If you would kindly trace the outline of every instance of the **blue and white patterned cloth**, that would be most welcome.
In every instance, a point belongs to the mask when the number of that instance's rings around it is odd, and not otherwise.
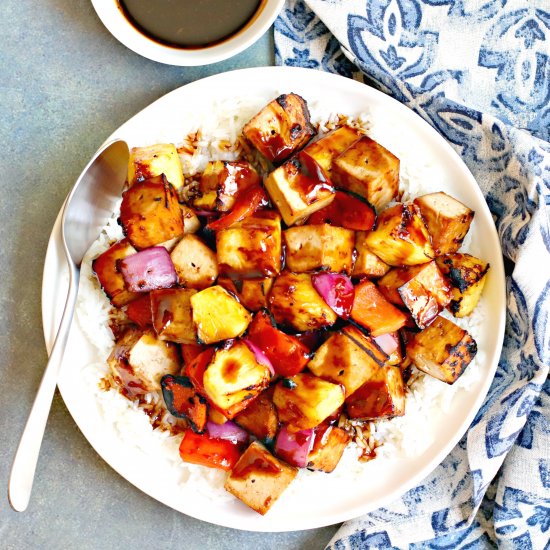
[[[359,79],[386,92],[409,107],[435,127],[452,144],[476,178],[494,216],[504,252],[511,268],[507,278],[508,310],[504,348],[490,392],[466,435],[438,468],[420,484],[391,505],[344,524],[328,546],[334,550],[378,548],[420,548],[455,549],[499,547],[514,549],[550,549],[550,384],[548,380],[550,357],[550,240],[548,213],[550,198],[550,0],[306,0],[289,0],[274,27],[277,64],[320,69]]]

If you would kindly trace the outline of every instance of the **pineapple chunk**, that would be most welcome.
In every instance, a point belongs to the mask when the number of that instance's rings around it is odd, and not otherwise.
[[[128,180],[130,186],[147,179],[164,174],[166,178],[176,190],[182,189],[184,182],[182,165],[178,154],[176,148],[173,144],[156,144],[151,146],[141,147],[136,147],[131,149],[129,161]]]
[[[385,210],[378,215],[377,229],[367,235],[364,242],[369,249],[386,263],[393,266],[424,264],[434,258],[434,254],[429,235],[416,206],[412,204],[399,203]]]
[[[276,384],[273,399],[278,411],[280,421],[288,426],[290,430],[298,431],[315,427],[336,411],[344,403],[344,390],[342,386],[327,381],[307,373],[300,373],[290,378],[285,378]]]
[[[321,378],[343,385],[345,389],[346,396],[353,394],[359,387],[387,362],[389,356],[383,352],[372,339],[354,327],[348,326],[340,332],[336,332],[326,340],[316,352],[314,358],[306,365],[312,373]]]
[[[280,274],[282,248],[281,239],[281,225],[280,218],[276,213],[268,211],[266,212],[259,212],[216,233],[217,257],[221,269],[224,273],[245,278],[270,277]]]
[[[355,244],[357,256],[352,274],[353,277],[361,277],[376,278],[384,276],[390,269],[390,266],[384,262],[367,248],[365,241],[369,232],[363,231],[357,231],[356,234],[356,244]]]
[[[332,170],[333,181],[336,186],[354,192],[368,200],[377,211],[381,209],[398,196],[400,160],[381,145],[367,136],[363,136],[352,144],[342,153],[334,159]]]
[[[269,296],[269,308],[275,319],[276,323],[292,327],[298,331],[314,330],[334,324],[337,319],[337,315],[326,303],[313,287],[310,275],[306,274],[297,274],[285,271],[280,276],[276,278]]]
[[[443,192],[437,192],[424,195],[415,199],[414,203],[418,206],[432,240],[432,245],[437,256],[455,252],[459,249],[474,217],[474,211],[470,209],[457,200]]]
[[[253,353],[243,341],[237,341],[231,347],[218,349],[204,372],[203,385],[206,396],[214,405],[218,407],[227,418],[233,418],[237,413],[245,408],[252,400],[256,396],[268,386],[270,379],[270,371],[267,366],[258,363]]]
[[[126,238],[112,245],[109,249],[93,260],[92,267],[105,293],[110,300],[112,305],[116,307],[121,307],[138,298],[139,294],[127,290],[122,276],[117,267],[118,260],[123,259],[137,252]]]
[[[192,209],[185,205],[180,204],[180,209],[181,207],[184,226],[184,234],[191,234],[196,233],[200,229],[201,225],[198,217]]]
[[[216,253],[209,248],[200,238],[192,234],[183,236],[171,253],[171,258],[177,274],[179,283],[187,288],[202,289],[206,288],[212,285],[218,276],[218,265]]]
[[[262,515],[266,514],[271,507],[297,475],[298,469],[287,464],[274,457],[264,446],[255,440],[247,449],[240,458],[227,478],[224,488],[251,508]]]
[[[195,294],[190,298],[193,312],[193,321],[197,330],[198,340],[206,345],[242,335],[251,321],[251,315],[239,302],[220,286],[213,286]]]
[[[154,290],[150,292],[150,299],[153,321],[153,326],[157,335],[160,340],[166,340],[186,344],[192,344],[196,343],[196,331],[192,320],[191,301],[190,303],[191,296],[195,294],[197,290],[176,288],[174,289],[168,289]]]
[[[126,332],[116,344],[107,361],[116,380],[127,396],[133,396],[161,390],[160,379],[167,374],[177,374],[181,367],[179,350],[176,344],[159,340],[152,331],[144,331],[133,329]]]
[[[308,176],[307,172],[298,158],[294,158],[270,173],[264,182],[265,187],[274,203],[277,207],[285,223],[289,226],[303,222],[308,216],[330,204],[334,199],[335,193],[330,183],[326,180]]]
[[[453,384],[464,371],[476,354],[477,348],[475,340],[464,330],[445,318],[439,316],[431,325],[414,336],[407,344],[407,353],[416,367],[426,373],[449,384]]]
[[[255,312],[267,307],[267,298],[273,283],[273,278],[264,278],[262,279],[244,279],[242,282],[242,288],[239,297],[244,306],[251,311]]]
[[[319,225],[308,225],[291,228],[283,232],[286,248],[286,263],[289,269],[295,272],[304,272],[313,271],[321,268],[333,272],[344,272],[349,274],[353,268],[354,242],[355,236],[352,230],[325,224]]]
[[[272,399],[273,393],[273,388],[269,388],[263,392],[245,409],[234,417],[234,421],[260,440],[266,443],[273,443],[279,427],[277,411]]]
[[[455,253],[444,256],[437,257],[437,263],[443,273],[449,278],[452,288],[451,290],[452,296],[448,309],[452,312],[455,317],[464,317],[470,315],[476,306],[481,295],[487,276],[490,265],[484,261],[468,254]]]
[[[176,191],[163,175],[150,179],[138,182],[123,193],[119,220],[126,236],[135,248],[139,250],[163,243],[177,237],[183,236],[184,228],[183,217]]]
[[[322,471],[328,473],[332,472],[336,467],[340,460],[346,447],[350,440],[350,436],[345,431],[338,427],[328,424],[325,426],[320,426],[316,429],[314,445],[308,456],[308,461],[307,468],[313,470]]]
[[[272,101],[266,106],[244,126],[243,133],[250,143],[264,156],[272,162],[279,163],[291,156],[296,151],[303,147],[316,132],[310,121],[310,116],[306,101],[297,94],[292,93],[282,95]]]

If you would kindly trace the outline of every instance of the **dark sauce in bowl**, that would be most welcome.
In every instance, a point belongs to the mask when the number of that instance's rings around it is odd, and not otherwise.
[[[253,21],[266,0],[118,0],[119,8],[136,29],[153,40],[170,46],[193,49],[211,46],[224,41],[237,33]]]

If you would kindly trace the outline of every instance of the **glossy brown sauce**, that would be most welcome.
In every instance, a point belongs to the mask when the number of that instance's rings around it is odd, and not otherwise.
[[[252,461],[247,457],[243,455],[237,464],[233,469],[231,475],[232,479],[244,479],[253,473],[264,475],[276,475],[282,472],[282,468],[274,461],[262,458],[264,457],[254,457]]]
[[[196,48],[213,45],[221,42],[240,31],[252,20],[263,4],[263,0],[118,0],[119,6],[126,18],[142,33],[158,42],[172,46],[186,48]]]

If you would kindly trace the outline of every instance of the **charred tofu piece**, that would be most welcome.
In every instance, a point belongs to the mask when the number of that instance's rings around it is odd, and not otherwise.
[[[183,235],[184,229],[183,218],[176,191],[163,175],[136,183],[123,193],[120,216],[119,220],[126,236],[135,248],[139,250],[157,245]]]
[[[384,262],[372,252],[369,249],[366,245],[366,238],[369,233],[365,231],[356,231],[355,247],[357,256],[352,273],[352,277],[359,277],[378,278],[383,276],[390,270],[390,266]]]
[[[131,245],[127,239],[123,239],[113,245],[99,256],[92,263],[92,268],[96,275],[105,293],[110,300],[112,305],[116,307],[121,307],[129,303],[139,297],[139,293],[132,292],[127,289],[122,275],[118,269],[118,261],[136,253],[136,249]]]
[[[174,288],[170,289],[154,290],[150,292],[150,299],[153,322],[153,326],[159,339],[186,344],[192,344],[196,343],[196,330],[193,323],[191,305],[191,297],[198,291],[191,289]]]
[[[419,208],[431,238],[433,248],[437,256],[455,252],[459,249],[474,217],[474,211],[467,207],[459,201],[443,192],[437,192],[424,195],[415,199],[414,202]]]
[[[389,151],[381,145],[367,136],[363,136],[351,145],[342,153],[334,159],[332,167],[332,179],[335,186],[354,192],[368,200],[378,212],[398,196],[400,160]]]
[[[461,375],[477,353],[477,345],[474,339],[464,330],[451,321],[439,316],[431,325],[414,336],[406,345],[407,354],[418,369],[448,384],[453,384]]]
[[[231,225],[231,226],[216,233],[217,260],[223,273],[245,278],[272,277],[279,274],[281,267],[282,246],[281,241],[281,223],[280,218],[275,212],[267,211],[257,213]]]
[[[181,207],[184,226],[184,234],[194,234],[200,229],[201,225],[198,217],[192,209],[185,205],[180,204],[180,209]]]
[[[308,456],[308,461],[307,468],[313,470],[322,471],[330,474],[336,467],[340,460],[346,447],[350,440],[350,437],[343,429],[327,424],[318,427],[315,431],[315,440],[312,448]]]
[[[263,392],[245,409],[234,417],[234,421],[264,443],[273,443],[278,430],[279,424],[277,411],[272,399],[274,389],[270,388]]]
[[[279,163],[290,157],[296,151],[302,148],[316,133],[310,122],[310,114],[305,100],[297,94],[292,93],[282,95],[272,101],[248,122],[243,129],[243,134],[252,145],[265,157],[271,162]]]
[[[405,412],[405,387],[401,370],[398,366],[391,366],[387,365],[373,372],[371,377],[353,394],[346,399],[346,407],[349,418],[368,420],[403,416]]]
[[[346,396],[352,395],[368,379],[378,370],[384,366],[388,359],[388,355],[379,348],[372,338],[365,335],[359,330],[352,326],[348,326],[341,331],[332,334],[316,352],[314,358],[306,365],[312,373],[321,378],[344,386]]]
[[[274,278],[264,278],[260,279],[244,279],[242,282],[242,288],[240,294],[241,303],[249,310],[255,312],[267,307],[267,298],[273,283]]]
[[[377,229],[367,235],[364,242],[369,249],[386,263],[392,266],[415,265],[428,262],[435,257],[428,232],[416,206],[412,204],[399,203],[382,211],[378,217]]]
[[[230,346],[216,351],[211,361],[206,368],[203,378],[203,384],[206,395],[210,402],[220,409],[225,416],[230,419],[247,406],[251,401],[255,397],[268,386],[271,375],[269,368],[257,362],[254,354],[243,341],[237,341]]]
[[[287,464],[276,458],[265,447],[255,440],[245,451],[229,475],[224,485],[225,489],[261,515],[265,515],[271,507],[297,475],[298,469]]]
[[[197,235],[190,234],[183,236],[171,253],[171,258],[177,274],[179,284],[188,288],[203,289],[212,285],[218,277],[218,265],[216,253],[209,248]]]
[[[281,166],[270,173],[263,183],[271,199],[278,209],[285,223],[289,226],[302,223],[308,217],[315,212],[329,205],[334,199],[335,193],[332,186],[322,173],[311,173],[307,166],[296,157]]]
[[[251,314],[232,296],[221,286],[216,285],[203,290],[191,296],[191,304],[193,312],[193,321],[197,331],[198,339],[201,343],[209,344],[232,338],[238,337],[244,333],[252,319]]]
[[[177,190],[182,189],[184,182],[182,164],[174,144],[157,144],[149,146],[132,148],[130,152],[128,176],[128,182],[131,187],[136,183],[164,174],[169,183]]]
[[[353,231],[327,224],[309,225],[290,228],[283,232],[286,249],[286,264],[291,271],[298,272],[307,272],[322,269],[337,273],[342,272],[350,274],[353,267],[353,257],[355,236]]]
[[[115,379],[126,395],[130,397],[154,391],[159,391],[161,387],[160,381],[163,376],[169,374],[177,374],[181,367],[179,350],[176,344],[159,340],[152,331],[144,331],[131,329],[126,332],[116,344],[107,361]]]
[[[476,306],[482,293],[490,266],[487,262],[468,254],[455,253],[438,257],[437,263],[442,272],[448,277],[451,285],[451,299],[448,308],[454,316],[459,318],[470,315]]]
[[[300,373],[292,377],[283,379],[276,384],[273,397],[274,404],[277,408],[280,421],[288,426],[291,431],[298,431],[316,427],[338,409],[344,403],[345,391],[341,384],[336,384],[307,373]]]
[[[280,276],[276,278],[269,296],[269,308],[277,324],[288,326],[300,332],[317,329],[334,324],[337,319],[337,315],[326,303],[314,288],[309,274],[297,274],[285,271]]]

